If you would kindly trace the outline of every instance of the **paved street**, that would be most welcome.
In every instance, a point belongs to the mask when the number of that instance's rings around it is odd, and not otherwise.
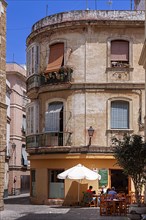
[[[128,218],[123,216],[119,217],[115,216],[116,217],[112,217],[108,216],[109,217],[103,216],[101,217],[99,214],[99,208],[89,207],[85,208],[81,207],[82,208],[76,207],[62,207],[42,205],[31,205],[29,201],[29,197],[28,193],[23,195],[10,197],[5,199],[5,210],[1,212],[0,213],[0,220],[16,220],[14,219],[21,220],[72,220],[128,220]]]

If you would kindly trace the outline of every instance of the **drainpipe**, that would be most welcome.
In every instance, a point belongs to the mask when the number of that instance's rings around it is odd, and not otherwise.
[[[144,124],[144,139],[146,142],[146,68],[145,70],[145,111]],[[146,0],[144,0],[145,4],[145,41],[146,39]],[[146,203],[146,183],[145,185],[145,190],[144,199],[144,203]]]
[[[145,70],[145,110],[144,123],[144,139],[146,142],[146,68]],[[145,3],[145,41],[146,39],[146,0],[144,1]]]
[[[85,126],[84,124],[85,128],[85,145],[87,145],[86,141],[87,143],[87,133],[86,129],[87,125],[87,116],[86,118],[87,111],[86,110],[87,106],[86,103],[87,105],[86,100],[87,102],[86,98],[87,100],[86,95],[86,89],[84,90],[85,100],[85,120],[84,118],[85,122]],[[85,33],[85,50],[84,65],[84,84],[86,84],[86,73],[87,75],[86,70],[86,60],[87,50],[86,45],[87,47],[86,43],[87,45],[86,35]]]

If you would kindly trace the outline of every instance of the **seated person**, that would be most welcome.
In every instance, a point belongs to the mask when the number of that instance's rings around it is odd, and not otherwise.
[[[115,187],[112,187],[111,190],[108,191],[108,195],[111,195],[111,199],[117,198],[117,192],[115,191]]]
[[[91,199],[91,202],[95,202],[96,198],[95,196],[94,198],[94,194],[96,194],[96,193],[95,189],[94,192],[92,189],[94,188],[91,186],[90,185],[86,192],[92,195],[90,195]]]
[[[106,194],[107,189],[106,188],[104,185],[101,187],[101,194]]]

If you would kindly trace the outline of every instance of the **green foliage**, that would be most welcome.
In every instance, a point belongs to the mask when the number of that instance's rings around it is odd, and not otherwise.
[[[135,134],[130,136],[130,135],[125,134],[122,140],[115,138],[112,139],[114,147],[113,153],[114,151],[114,157],[116,158],[118,166],[119,165],[122,169],[123,167],[123,172],[129,176],[130,176],[133,181],[135,189],[135,194],[137,203],[140,207],[141,203],[140,198],[141,198],[142,188],[143,186],[146,182],[146,166],[145,168],[146,162],[146,143],[143,141],[141,136],[139,135],[135,135]]]

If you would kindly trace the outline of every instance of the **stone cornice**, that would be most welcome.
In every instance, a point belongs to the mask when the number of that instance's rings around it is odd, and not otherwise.
[[[58,147],[55,146],[51,147],[41,147],[31,148],[27,148],[27,152],[31,155],[44,154],[61,154],[85,154],[89,153],[96,154],[111,154],[112,156],[113,152],[113,148],[111,147],[88,146],[83,146],[79,147],[75,146],[68,146]]]
[[[136,89],[143,89],[145,88],[145,84],[143,83],[127,83],[123,82],[125,83],[72,83],[72,85],[70,89],[102,89],[106,90],[110,89],[110,90],[112,89],[117,90],[115,89],[121,90],[125,90],[125,89],[129,90]]]
[[[104,93],[107,90],[137,90],[135,89],[140,90],[145,89],[145,84],[143,83],[127,83],[123,82],[125,83],[69,83],[65,85],[61,86],[62,85],[46,85],[39,88],[34,88],[30,90],[27,94],[29,98],[37,98],[39,95],[40,94],[47,92],[53,92],[69,90],[88,90],[92,91],[95,90],[99,90],[99,92],[103,90],[104,90]]]
[[[145,18],[144,11],[109,11],[89,10],[82,10],[78,11],[73,11],[55,14],[51,16],[48,16],[40,20],[33,25],[31,34],[28,36],[27,41],[27,45],[31,39],[39,34],[42,34],[43,32],[50,31],[61,28],[64,28],[79,27],[87,25],[106,26],[108,27],[109,25],[114,26],[117,28],[117,24],[119,26],[127,25],[126,26],[130,27],[134,26],[138,27],[139,26],[144,28],[144,22]]]

